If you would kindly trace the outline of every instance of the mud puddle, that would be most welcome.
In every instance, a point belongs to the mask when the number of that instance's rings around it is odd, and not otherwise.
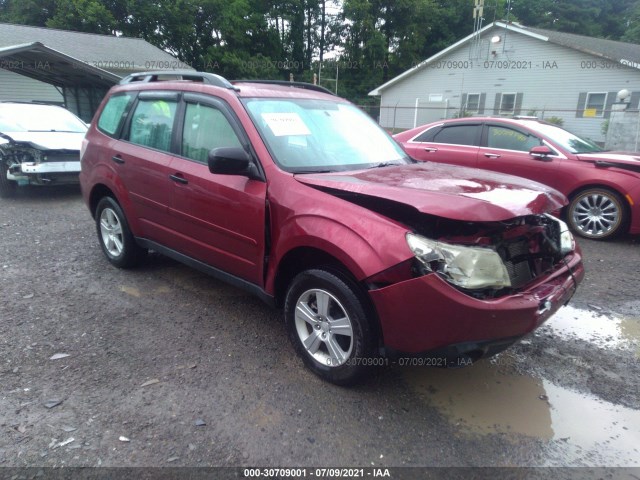
[[[542,378],[519,374],[508,364],[509,358],[503,355],[496,360],[483,360],[470,367],[457,370],[422,368],[408,369],[404,373],[407,382],[427,404],[437,409],[454,425],[461,435],[513,435],[513,440],[517,441],[517,434],[549,442],[550,454],[544,465],[628,466],[640,466],[640,411],[611,403],[592,395],[564,388]],[[554,460],[554,451],[558,461]]]
[[[599,348],[606,349],[612,348],[621,349],[636,349],[640,344],[640,314],[636,317],[625,316],[609,313],[604,313],[587,310],[579,309],[569,305],[560,309],[536,333],[541,334],[551,334],[565,340],[571,340],[576,339],[585,341]]]

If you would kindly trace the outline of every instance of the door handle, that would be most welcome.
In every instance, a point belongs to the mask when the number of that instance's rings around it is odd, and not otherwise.
[[[119,164],[124,164],[125,162],[120,155],[116,155],[111,157],[112,161]]]
[[[501,156],[502,155],[491,153],[484,153],[484,156],[488,158],[500,158]]]
[[[173,181],[177,183],[184,184],[188,184],[188,180],[181,176],[181,174],[176,174],[172,175],[169,175],[169,178]]]
[[[424,150],[425,151],[430,153],[437,152],[438,150],[437,148],[429,147],[425,147]]]

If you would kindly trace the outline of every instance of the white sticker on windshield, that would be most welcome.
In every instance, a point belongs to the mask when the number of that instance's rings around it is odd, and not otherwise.
[[[311,133],[306,125],[297,113],[263,113],[262,117],[276,137],[285,136],[310,135]]]

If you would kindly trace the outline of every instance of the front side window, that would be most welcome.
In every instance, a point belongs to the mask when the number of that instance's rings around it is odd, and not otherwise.
[[[241,143],[228,120],[221,111],[216,108],[200,104],[192,104],[187,104],[182,139],[182,155],[186,157],[201,163],[207,163],[209,151],[216,148],[227,147],[241,147]]]
[[[246,99],[244,103],[253,122],[267,146],[276,163],[285,170],[296,173],[313,172],[344,171],[381,166],[389,163],[406,164],[412,162],[400,146],[367,115],[353,105],[336,101],[307,99]]]
[[[455,126],[445,127],[434,136],[433,142],[436,143],[474,146],[478,144],[477,139],[480,126],[476,125],[461,125]]]
[[[595,113],[590,116],[603,117],[604,115],[604,109],[605,109],[607,93],[588,93],[586,101],[585,110],[589,110]]]
[[[135,95],[126,92],[125,94],[115,95],[109,98],[101,114],[97,125],[100,130],[109,135],[113,135],[117,132],[125,118],[125,114]]]
[[[501,95],[500,110],[500,114],[513,114],[515,111],[516,97],[516,93],[505,93]]]
[[[170,151],[172,133],[177,105],[177,101],[160,99],[140,99],[132,116],[129,139],[132,143],[153,148],[164,151]]]
[[[497,126],[489,126],[488,130],[487,147],[492,148],[528,152],[534,147],[542,144],[540,139],[534,135],[522,133],[522,132],[509,128]]]

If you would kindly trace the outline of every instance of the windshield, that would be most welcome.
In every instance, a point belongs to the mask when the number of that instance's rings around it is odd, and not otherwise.
[[[537,123],[534,129],[547,136],[554,142],[565,149],[574,154],[601,152],[603,151],[599,146],[590,140],[579,137],[557,126],[543,123]]]
[[[13,104],[11,105],[0,105],[0,132],[8,133],[13,132],[49,132],[53,131],[62,132],[84,133],[88,128],[83,122],[70,112],[60,107],[43,105],[21,104]]]
[[[295,173],[341,171],[375,167],[390,164],[412,163],[410,159],[396,142],[392,139],[367,115],[353,105],[323,100],[297,99],[273,99],[247,99],[245,104],[253,121],[278,165],[285,170]]]

